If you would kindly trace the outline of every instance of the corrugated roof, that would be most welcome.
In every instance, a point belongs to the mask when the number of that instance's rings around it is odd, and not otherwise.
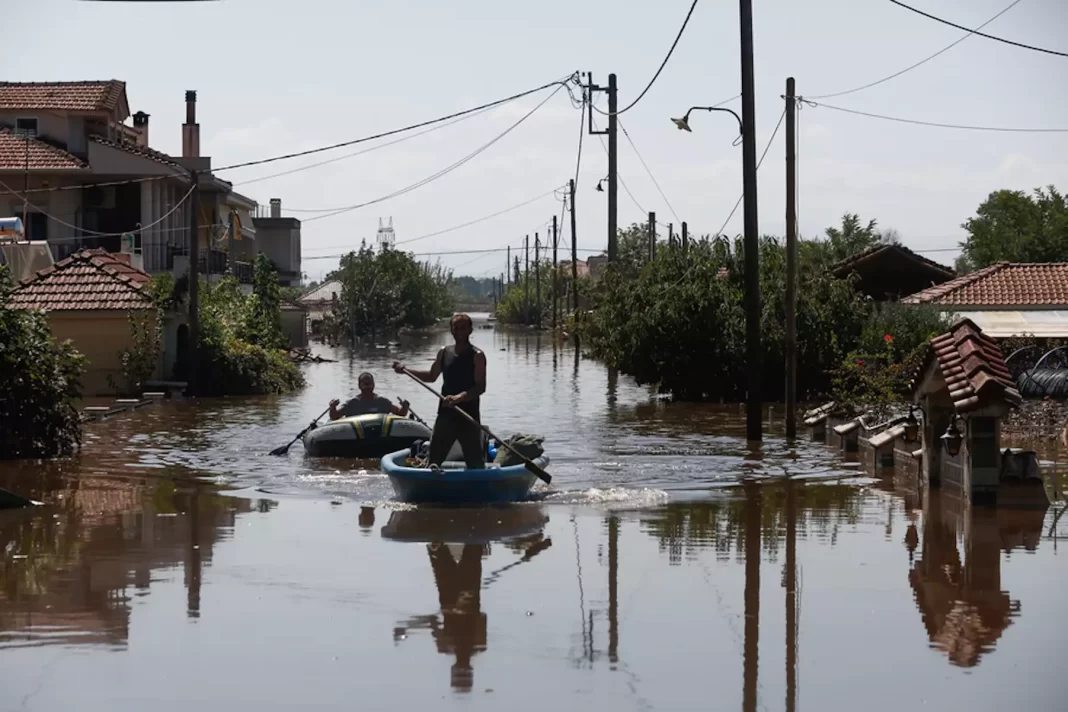
[[[103,310],[136,310],[153,308],[153,302],[142,288],[151,279],[148,274],[134,267],[120,257],[99,249],[86,249],[78,252],[48,268],[39,271],[32,277],[22,282],[13,293],[11,299],[13,308],[49,311]]]
[[[49,170],[77,170],[86,168],[86,164],[76,156],[36,138],[27,138],[8,128],[0,128],[0,171]]]
[[[1018,263],[1000,262],[975,272],[918,292],[903,299],[903,303],[957,306],[998,307],[1051,306],[1068,306],[1068,262],[1046,263]]]
[[[63,111],[110,111],[115,109],[125,95],[125,81],[113,80],[43,82],[0,82],[0,109],[54,110]]]

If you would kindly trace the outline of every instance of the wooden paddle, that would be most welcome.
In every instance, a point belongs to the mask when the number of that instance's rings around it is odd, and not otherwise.
[[[410,416],[415,420],[421,424],[429,428],[431,427],[419,416],[415,412],[409,405],[408,411]],[[398,396],[398,401],[403,404],[404,403],[404,399]]]
[[[551,483],[551,475],[527,457],[518,451],[507,442],[499,438],[490,431],[488,427],[479,422],[467,412],[446,402],[441,394],[416,376],[405,367],[403,372],[437,397],[440,401],[445,402],[465,417],[469,421],[478,427],[490,437],[496,440],[524,462],[526,468],[547,484]]]
[[[287,444],[271,451],[269,455],[280,456],[285,455],[293,444],[304,436],[322,417],[328,413],[330,409],[328,407],[307,427],[303,430],[291,441]]]

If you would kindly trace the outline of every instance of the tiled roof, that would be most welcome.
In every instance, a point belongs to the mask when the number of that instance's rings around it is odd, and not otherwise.
[[[131,143],[125,142],[121,143],[109,140],[104,137],[97,135],[90,135],[89,140],[99,144],[152,160],[170,166],[178,167],[178,164],[168,155],[150,148]]]
[[[36,82],[0,82],[0,109],[52,110],[65,111],[111,111],[117,107],[125,92],[125,83],[115,79],[99,81]]]
[[[975,272],[924,290],[903,299],[904,303],[994,307],[1019,306],[1068,306],[1068,263],[1018,263],[1000,262]]]
[[[25,171],[28,164],[29,170],[75,170],[85,168],[86,164],[78,158],[67,152],[35,138],[27,139],[7,128],[0,128],[0,171],[11,170]]]
[[[81,251],[45,269],[39,271],[32,277],[22,282],[12,295],[12,307],[19,309],[34,309],[46,311],[150,309],[153,301],[141,288],[151,279],[148,274],[132,266],[120,257],[99,249],[88,249]]]
[[[983,407],[992,401],[1003,400],[1018,406],[1021,399],[998,345],[967,318],[958,320],[948,332],[932,339],[921,373],[927,372],[932,359],[936,360],[956,410],[961,413]]]
[[[879,255],[894,252],[924,266],[941,273],[945,276],[952,278],[957,273],[951,268],[924,257],[904,246],[896,243],[881,243],[855,254],[832,265],[829,271],[840,276],[846,274],[858,265]]]

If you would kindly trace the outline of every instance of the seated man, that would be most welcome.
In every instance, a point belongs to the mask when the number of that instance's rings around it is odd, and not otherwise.
[[[330,403],[329,417],[332,420],[372,413],[393,414],[403,417],[408,415],[409,409],[409,402],[403,399],[400,406],[393,405],[389,399],[377,395],[374,391],[375,384],[374,377],[368,372],[359,374],[358,381],[360,392],[356,397],[349,400],[338,410],[339,400],[334,398]]]

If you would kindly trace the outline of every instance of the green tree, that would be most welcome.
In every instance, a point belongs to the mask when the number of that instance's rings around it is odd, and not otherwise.
[[[882,236],[877,228],[877,221],[873,219],[864,225],[857,214],[846,213],[842,218],[842,223],[840,227],[830,227],[825,230],[827,255],[830,261],[835,262],[849,257],[872,247],[880,243]]]
[[[41,312],[16,310],[10,306],[14,286],[6,266],[0,266],[0,459],[58,457],[72,454],[80,445],[81,428],[76,403],[81,396],[80,379],[84,370],[84,359],[68,342],[56,343],[50,331],[45,315]]]
[[[242,320],[236,336],[248,343],[270,349],[281,349],[287,346],[281,323],[281,295],[277,272],[268,257],[260,252],[254,261],[253,282],[252,292],[244,302],[242,310]]]
[[[965,221],[962,226],[968,233],[968,238],[961,246],[970,266],[977,269],[999,261],[1028,262],[1068,261],[1068,208],[1064,195],[1051,185],[1044,190],[1039,187],[1030,196],[1021,191],[1001,190],[991,193],[977,210],[976,216]]]

